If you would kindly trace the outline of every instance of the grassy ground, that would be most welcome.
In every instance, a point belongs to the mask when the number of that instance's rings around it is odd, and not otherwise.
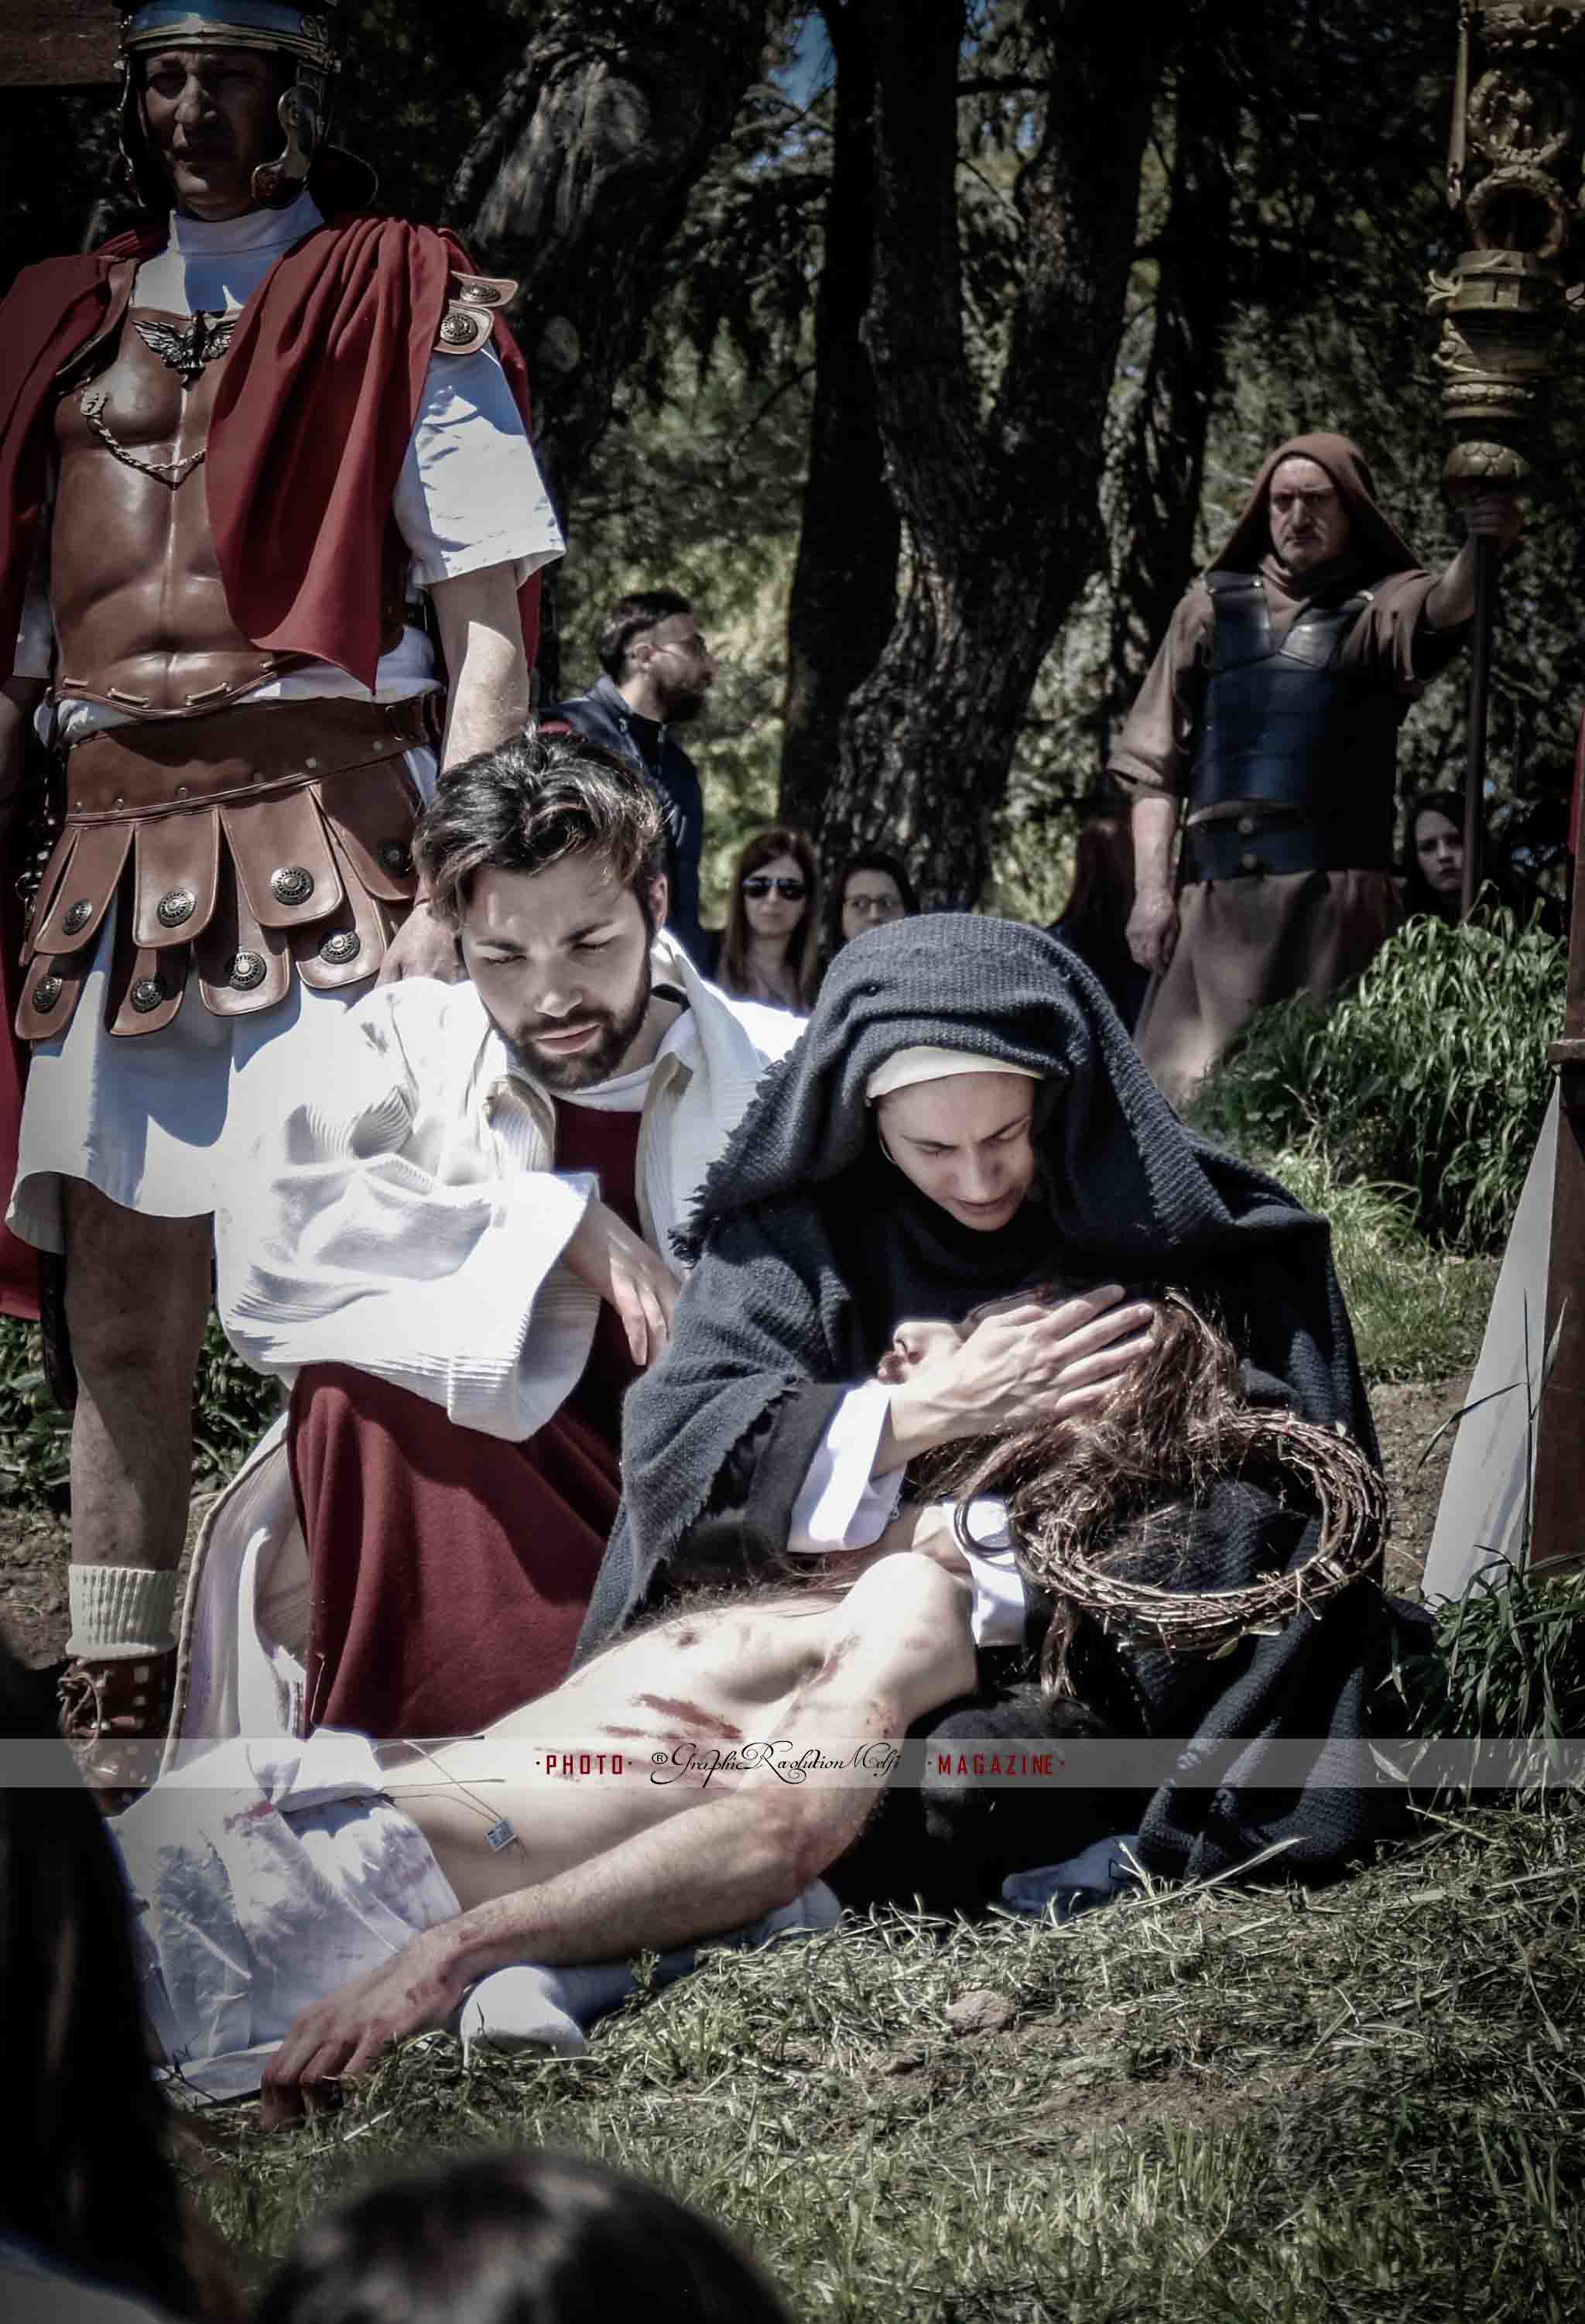
[[[1405,1191],[1388,1185],[1341,1179],[1322,1147],[1312,1140],[1261,1160],[1296,1198],[1331,1221],[1335,1261],[1354,1324],[1362,1368],[1371,1385],[1434,1378],[1469,1367],[1478,1348],[1499,1268],[1497,1259],[1434,1250],[1416,1231]]]
[[[1579,1975],[1585,1813],[1567,1798],[1540,1812],[1482,1810],[1421,1819],[1406,1849],[1330,1892],[1186,1891],[1130,1900],[1062,1930],[1003,1920],[947,1936],[894,1920],[748,1958],[724,1954],[667,1995],[629,2005],[579,2060],[463,2058],[440,2036],[409,2044],[343,2110],[267,2140],[246,2120],[217,2128],[193,2177],[216,2223],[260,2271],[306,2218],[373,2168],[499,2140],[571,2146],[640,2170],[728,2223],[755,2247],[804,2317],[837,2319],[1173,2319],[1175,2324],[1394,2319],[1394,2324],[1573,2318],[1585,2296],[1585,2008]]]
[[[197,2119],[183,2133],[189,2179],[253,2283],[330,2198],[371,2175],[440,2153],[506,2141],[573,2146],[640,2171],[734,2227],[808,2319],[1173,2319],[1173,2324],[1354,2324],[1563,2319],[1585,2305],[1585,2107],[1579,1953],[1585,1812],[1566,1796],[1541,1812],[1479,1811],[1419,1819],[1407,1847],[1327,1893],[1220,1889],[1142,1895],[1063,1930],[1003,1919],[952,1932],[893,1919],[755,1957],[717,1954],[696,1977],[609,2020],[581,2059],[473,2057],[438,2035],[406,2046],[336,2112],[267,2139],[249,2107]],[[1430,1251],[1391,1189],[1341,1184],[1313,1142],[1270,1164],[1296,1194],[1329,1214],[1368,1377],[1391,1398],[1457,1395],[1488,1304],[1495,1265]],[[13,1529],[28,1525],[60,1471],[60,1425],[38,1410],[32,1346],[0,1331],[0,1426],[13,1466]],[[214,1351],[201,1433],[218,1469],[269,1416]],[[53,1600],[38,1619],[41,1652],[64,1620]],[[1416,1454],[1388,1443],[1405,1476]]]

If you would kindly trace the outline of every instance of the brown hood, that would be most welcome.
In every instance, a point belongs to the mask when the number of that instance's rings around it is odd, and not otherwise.
[[[1256,573],[1271,551],[1267,503],[1272,475],[1283,459],[1304,456],[1322,466],[1341,493],[1352,521],[1346,557],[1363,582],[1418,567],[1419,559],[1378,506],[1370,468],[1358,446],[1341,435],[1321,432],[1293,437],[1269,454],[1259,471],[1246,507],[1228,541],[1207,568]]]

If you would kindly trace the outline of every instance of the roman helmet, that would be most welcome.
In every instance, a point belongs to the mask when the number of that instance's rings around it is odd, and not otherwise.
[[[290,59],[295,69],[277,105],[284,142],[282,152],[254,169],[252,183],[253,197],[262,207],[281,208],[293,200],[313,176],[313,189],[326,210],[360,209],[372,203],[377,184],[376,173],[365,162],[326,141],[331,95],[341,60],[331,15],[337,0],[323,0],[317,8],[286,5],[284,0],[148,0],[124,13],[121,24],[123,78],[120,105],[120,148],[142,202],[153,210],[168,209],[171,195],[166,174],[149,140],[143,107],[143,59],[161,50],[199,46],[260,50]]]

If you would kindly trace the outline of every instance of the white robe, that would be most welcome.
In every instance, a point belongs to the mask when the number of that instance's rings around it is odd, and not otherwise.
[[[596,1187],[591,1175],[555,1173],[551,1100],[516,1069],[471,986],[418,979],[375,990],[345,1017],[319,1091],[262,1130],[253,1153],[235,1168],[217,1220],[219,1305],[227,1333],[248,1362],[289,1382],[309,1363],[350,1363],[438,1405],[456,1425],[519,1443],[546,1425],[578,1382],[591,1350],[599,1299],[558,1262]],[[174,1738],[297,1732],[302,1714],[308,1563],[291,1492],[282,1419],[207,1516],[192,1563],[181,1628]],[[654,941],[652,972],[689,1000],[643,1076],[623,1076],[642,1106],[636,1186],[645,1237],[664,1257],[768,1064],[794,1045],[803,1023],[786,1012],[724,997],[663,931]]]

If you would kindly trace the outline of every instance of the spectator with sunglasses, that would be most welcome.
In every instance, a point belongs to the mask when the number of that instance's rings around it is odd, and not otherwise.
[[[727,993],[807,1014],[813,1006],[816,983],[820,897],[818,867],[813,847],[805,834],[779,825],[756,835],[743,846],[734,868],[727,924],[722,944],[716,981]]]

